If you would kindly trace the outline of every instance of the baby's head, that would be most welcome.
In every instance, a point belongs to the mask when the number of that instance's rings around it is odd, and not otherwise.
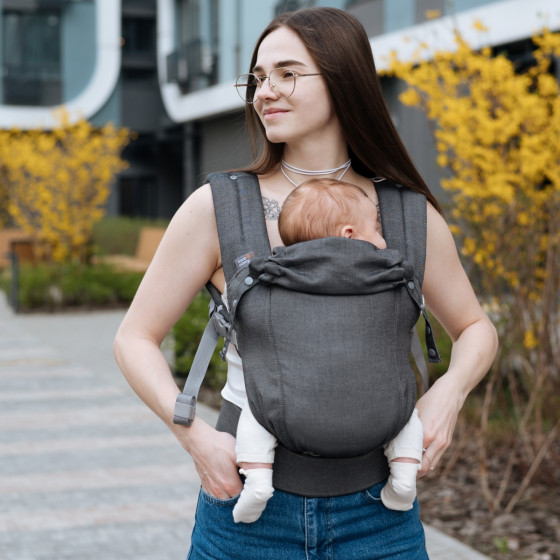
[[[385,241],[379,232],[378,213],[376,206],[362,189],[352,184],[331,179],[312,179],[303,183],[291,192],[284,202],[280,213],[278,226],[281,238],[286,246],[299,242],[326,237],[345,237],[368,241],[381,249],[387,248]]]

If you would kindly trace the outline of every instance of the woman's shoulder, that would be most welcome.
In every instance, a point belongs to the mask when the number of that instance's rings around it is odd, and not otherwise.
[[[210,184],[206,183],[194,190],[184,201],[177,211],[175,217],[191,216],[195,218],[202,215],[205,216],[209,214],[214,215],[214,206]]]
[[[193,191],[177,210],[170,223],[168,229],[168,234],[183,240],[187,239],[191,242],[205,238],[217,237],[214,209],[214,205],[211,190],[209,184],[205,184]]]

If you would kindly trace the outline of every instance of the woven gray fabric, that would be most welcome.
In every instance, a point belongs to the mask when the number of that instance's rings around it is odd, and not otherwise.
[[[328,238],[276,249],[271,256],[258,181],[249,174],[213,174],[208,179],[212,188],[231,314],[243,363],[248,399],[254,416],[280,441],[275,464],[274,487],[307,496],[335,495],[358,491],[379,482],[389,474],[381,446],[395,436],[409,419],[416,400],[416,383],[410,363],[411,331],[417,321],[422,303],[421,288],[425,254],[426,204],[424,196],[388,182],[377,184],[384,235],[389,248],[380,251],[368,243],[338,238]],[[235,434],[236,417],[226,403],[218,428]]]

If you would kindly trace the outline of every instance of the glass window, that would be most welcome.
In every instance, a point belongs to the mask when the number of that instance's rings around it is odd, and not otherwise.
[[[120,201],[120,206],[119,210],[121,215],[133,217],[144,217],[155,218],[157,215],[157,183],[154,177],[128,177],[119,179]]]
[[[173,81],[176,81],[184,92],[199,90],[217,83],[218,77],[219,51],[219,6],[217,0],[208,0],[202,3],[198,0],[186,0],[185,3],[179,5],[178,22],[178,30],[179,38],[176,52],[172,53],[168,59],[168,71]]]
[[[61,39],[60,16],[55,12],[26,13],[12,12],[4,12],[2,20],[3,56],[4,104],[50,105],[60,102],[61,58]]]
[[[124,40],[123,51],[129,53],[151,53],[155,51],[155,39],[156,35],[155,26],[155,22],[153,19],[137,18],[130,18],[128,17],[123,19],[122,26],[122,35]]]

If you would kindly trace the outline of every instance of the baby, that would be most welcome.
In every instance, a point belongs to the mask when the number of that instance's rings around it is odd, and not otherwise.
[[[312,179],[297,187],[285,200],[279,218],[279,233],[286,246],[305,241],[332,236],[345,237],[370,242],[380,249],[386,249],[386,243],[381,234],[377,207],[362,189],[352,184],[330,179]],[[237,431],[236,456],[241,474],[245,476],[244,486],[233,512],[234,521],[247,523],[257,521],[274,491],[272,484],[272,465],[274,461],[274,450],[277,443],[275,437],[257,422],[246,402],[242,409]],[[422,461],[423,428],[415,408],[409,421],[398,435],[383,448],[390,467],[390,476],[380,495],[383,504],[390,509],[405,511],[411,509],[416,495],[416,477]]]

